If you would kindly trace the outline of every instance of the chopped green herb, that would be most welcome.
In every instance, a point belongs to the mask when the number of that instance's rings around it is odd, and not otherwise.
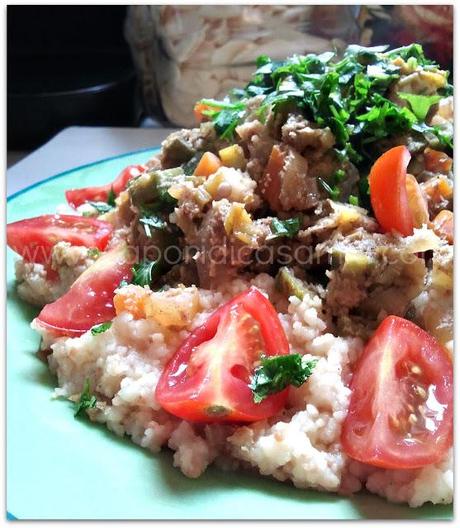
[[[398,106],[390,97],[390,89],[402,75],[401,68],[393,62],[399,56],[413,67],[433,71],[437,66],[424,57],[423,50],[419,43],[387,51],[387,46],[364,47],[355,45],[349,46],[340,60],[331,53],[317,55],[293,56],[282,62],[272,60],[264,54],[257,62],[257,69],[248,85],[242,90],[233,90],[224,101],[202,100],[210,108],[204,113],[212,120],[217,133],[228,140],[246,114],[248,102],[256,95],[263,96],[255,115],[263,122],[272,110],[275,114],[293,106],[310,121],[322,127],[329,127],[335,136],[335,149],[342,161],[347,159],[354,163],[362,174],[366,172],[381,152],[376,144],[382,140],[413,132],[420,132],[419,128],[431,105],[441,97],[451,92],[451,85],[447,84],[432,97],[405,95],[411,108]],[[435,136],[442,147],[451,147],[452,139],[438,128],[430,127],[421,134]],[[339,190],[329,186],[332,199],[339,197]],[[339,171],[334,182],[339,183],[342,175]]]
[[[153,281],[159,274],[161,270],[161,265],[159,260],[151,261],[146,260],[137,264],[132,268],[133,276],[132,283],[141,286],[150,285]]]
[[[342,169],[338,169],[334,174],[334,180],[338,183],[342,182],[345,178],[346,176],[346,172]]]
[[[113,206],[107,203],[103,202],[101,202],[87,201],[87,203],[93,207],[98,213],[99,214],[104,214],[112,210]]]
[[[107,204],[110,206],[115,207],[115,201],[116,195],[113,189],[113,187],[111,187],[111,188],[108,195]]]
[[[439,95],[433,95],[429,96],[398,92],[398,98],[408,101],[410,105],[412,111],[415,115],[419,121],[424,121],[430,109],[433,105],[438,103],[443,97]]]
[[[331,199],[335,201],[339,199],[340,195],[340,189],[336,186],[331,187],[328,183],[321,178],[317,178],[320,184],[329,195]]]
[[[145,232],[148,238],[152,236],[151,228],[158,230],[164,230],[167,226],[167,222],[163,220],[163,219],[156,215],[150,216],[144,216],[139,219],[139,223],[143,224]]]
[[[273,218],[271,224],[271,230],[274,236],[272,238],[284,237],[293,238],[299,232],[300,226],[300,217],[294,217],[286,220],[281,220],[277,218]]]
[[[92,395],[90,391],[90,383],[89,379],[85,379],[84,387],[79,399],[78,404],[76,401],[76,407],[74,415],[75,417],[79,415],[82,411],[88,409],[96,407],[97,400],[96,396]]]
[[[129,285],[129,282],[127,280],[123,279],[124,280],[121,280],[118,286],[118,288],[122,288]]]
[[[93,248],[89,248],[87,254],[89,258],[97,258],[99,257],[101,252],[100,251],[98,248],[94,247]]]
[[[350,195],[348,200],[351,205],[358,206],[359,204],[359,198],[357,196],[351,195]]]
[[[264,400],[267,396],[281,391],[289,385],[300,387],[310,376],[317,362],[318,361],[309,359],[298,354],[290,354],[281,356],[263,357],[261,360],[261,365],[255,369],[252,379],[249,386],[253,393],[253,398],[255,403],[259,403]]]
[[[107,330],[112,326],[112,321],[107,321],[94,326],[91,329],[91,334],[94,336],[103,333]]]

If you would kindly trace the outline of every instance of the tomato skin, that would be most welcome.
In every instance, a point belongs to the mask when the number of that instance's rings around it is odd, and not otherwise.
[[[126,244],[122,243],[103,255],[85,271],[80,276],[66,293],[54,302],[46,305],[36,319],[39,324],[55,334],[76,337],[83,334],[95,325],[112,319],[115,315],[115,309],[113,303],[114,291],[122,280],[130,281],[132,277],[132,267],[133,263]]]
[[[88,187],[84,188],[67,190],[65,194],[67,201],[72,207],[76,208],[88,201],[103,202],[107,202],[111,189],[117,196],[124,190],[131,179],[141,174],[146,168],[142,165],[130,165],[121,171],[117,178],[111,183],[100,186]]]
[[[86,217],[69,215],[44,215],[7,224],[7,243],[10,248],[21,256],[27,261],[49,265],[51,258],[52,249],[57,242],[64,241],[77,246],[93,247],[104,250],[113,232],[113,227],[110,223],[100,220]]]
[[[156,399],[165,410],[183,419],[200,422],[251,422],[269,417],[279,412],[285,404],[287,396],[287,389],[270,396],[259,404],[253,403],[253,395],[246,380],[234,374],[233,367],[244,362],[249,352],[243,349],[246,341],[233,333],[225,334],[224,341],[219,341],[219,331],[231,324],[232,310],[237,310],[237,320],[241,320],[248,315],[256,320],[259,325],[264,345],[264,354],[268,356],[289,354],[289,345],[275,310],[269,301],[256,288],[251,287],[215,311],[202,326],[196,328],[184,342],[165,368],[158,383],[155,393]],[[186,372],[192,363],[191,357],[200,345],[212,345],[212,358],[208,357],[206,362],[190,375]],[[220,353],[227,342],[233,343],[232,352],[223,358]],[[211,365],[217,356],[217,367]],[[219,409],[225,409],[225,413],[220,414]],[[210,413],[214,408],[216,413]]]
[[[375,216],[377,220],[385,232],[396,230],[404,236],[410,236],[413,232],[412,214],[410,210],[406,186],[406,172],[411,156],[406,146],[398,146],[389,150],[379,157],[371,169],[369,177],[370,197]]]
[[[394,316],[388,316],[381,324],[366,346],[355,367],[350,387],[352,391],[348,413],[342,428],[341,438],[343,449],[348,456],[361,462],[382,468],[405,469],[420,467],[441,461],[452,444],[453,428],[453,367],[447,352],[433,337],[410,321]],[[415,423],[409,420],[412,415],[416,419]]]

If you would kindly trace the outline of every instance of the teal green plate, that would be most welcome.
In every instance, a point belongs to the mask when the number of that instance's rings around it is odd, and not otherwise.
[[[186,479],[172,464],[172,456],[169,451],[153,454],[84,419],[75,419],[70,402],[51,399],[55,381],[35,354],[40,340],[28,325],[37,311],[21,301],[15,293],[14,278],[14,254],[8,249],[7,256],[7,506],[10,518],[27,519],[352,519],[369,518],[392,519],[452,519],[452,507],[427,505],[418,509],[388,503],[382,499],[363,493],[350,498],[310,491],[299,490],[288,484],[249,474],[224,472],[211,467],[199,480]],[[8,198],[7,215],[8,222],[52,212],[57,205],[64,202],[64,190],[109,182],[125,165],[145,162],[155,150],[137,152],[85,166],[57,175]]]

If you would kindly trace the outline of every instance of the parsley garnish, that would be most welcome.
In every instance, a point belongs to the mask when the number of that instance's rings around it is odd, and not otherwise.
[[[100,202],[88,201],[87,203],[93,207],[98,213],[99,214],[103,214],[108,212],[112,210],[113,206],[105,202]]]
[[[418,43],[387,51],[387,46],[364,47],[355,45],[349,46],[340,60],[332,53],[297,55],[281,62],[272,60],[264,55],[257,60],[257,69],[248,85],[243,89],[234,90],[222,101],[205,99],[201,101],[210,108],[205,113],[213,122],[216,132],[225,139],[231,139],[233,132],[246,115],[248,103],[253,96],[262,96],[262,101],[255,114],[263,123],[271,110],[274,114],[294,108],[308,120],[321,127],[329,127],[335,136],[335,148],[339,161],[349,160],[356,165],[364,181],[371,165],[380,154],[379,141],[413,132],[437,139],[441,147],[451,148],[452,138],[444,131],[436,127],[430,127],[423,122],[430,107],[452,90],[450,85],[440,88],[437,94],[429,97],[406,93],[403,97],[409,102],[410,108],[397,105],[390,97],[390,89],[402,75],[400,68],[392,62],[399,56],[412,66],[430,71],[438,68],[434,63],[425,58],[422,48]],[[326,182],[327,188],[322,184],[332,199],[336,199],[342,194],[338,186]],[[339,170],[335,175],[333,183],[340,185],[343,174]]]
[[[260,366],[256,368],[249,386],[253,393],[253,399],[255,403],[260,403],[269,395],[284,390],[289,384],[299,388],[310,376],[318,360],[312,360],[297,354],[290,354],[281,356],[263,357]]]
[[[91,334],[94,336],[103,333],[107,330],[112,326],[112,321],[107,321],[94,326],[91,329]]]
[[[297,217],[287,219],[285,220],[281,220],[277,218],[273,218],[271,224],[271,230],[273,234],[272,238],[285,237],[292,238],[299,232],[300,226],[300,219]]]
[[[408,101],[410,105],[412,111],[415,115],[419,121],[423,122],[425,119],[431,107],[442,99],[442,96],[438,95],[433,95],[429,96],[398,92],[398,98]]]
[[[357,196],[351,195],[350,195],[348,200],[349,204],[356,206],[359,206],[359,198]]]
[[[100,251],[98,248],[94,247],[90,248],[89,248],[87,252],[88,257],[93,258],[97,258],[99,257],[101,252]]]
[[[332,186],[332,187],[325,181],[321,178],[318,178],[318,181],[323,188],[329,195],[331,199],[335,201],[339,199],[340,193],[340,189],[336,186]]]
[[[115,201],[116,195],[113,189],[113,185],[110,190],[108,195],[107,204],[112,207],[115,207]]]
[[[97,400],[96,396],[92,395],[90,391],[90,383],[89,379],[85,379],[84,387],[79,399],[78,404],[76,401],[76,407],[74,415],[75,417],[79,415],[82,411],[88,409],[96,407]]]
[[[108,212],[115,208],[115,201],[116,195],[112,186],[108,194],[107,202],[97,201],[87,201],[88,204],[95,208],[98,214],[103,214]]]
[[[156,215],[149,216],[144,216],[139,218],[139,223],[143,224],[145,232],[148,238],[152,236],[151,228],[158,230],[164,230],[167,226],[167,222],[163,220],[163,219]]]
[[[161,270],[161,266],[159,260],[152,261],[146,260],[137,264],[132,268],[133,276],[132,283],[141,286],[150,285],[153,281],[159,274]]]

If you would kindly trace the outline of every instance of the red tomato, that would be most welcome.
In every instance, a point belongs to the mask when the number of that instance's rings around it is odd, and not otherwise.
[[[350,387],[352,391],[348,414],[343,425],[341,438],[344,451],[352,458],[371,465],[386,468],[415,468],[440,461],[452,444],[453,428],[453,365],[447,353],[432,336],[411,322],[396,316],[389,316],[384,320],[368,343],[356,366]]]
[[[70,190],[66,191],[66,198],[68,203],[75,208],[83,204],[87,201],[96,201],[107,202],[112,188],[116,196],[125,189],[129,181],[133,178],[140,175],[146,168],[142,165],[132,165],[125,168],[112,183],[104,185]]]
[[[114,291],[122,280],[131,280],[132,274],[131,268],[133,263],[130,257],[127,245],[123,243],[112,250],[104,254],[75,281],[68,292],[54,302],[46,305],[37,317],[38,322],[47,329],[61,335],[68,335],[74,337],[82,334],[95,325],[112,319],[116,315],[113,303]]]
[[[16,222],[7,225],[7,244],[14,251],[22,256],[25,261],[46,264],[50,263],[52,248],[57,242],[65,241],[77,246],[94,247],[103,251],[112,235],[113,229],[112,225],[107,222],[82,216],[62,215],[45,215]]]
[[[389,150],[377,159],[372,168],[369,177],[370,197],[375,216],[384,231],[396,230],[404,236],[412,235],[413,231],[412,215],[410,210],[406,186],[406,170],[411,157],[409,150],[404,146],[398,146]]]
[[[275,310],[269,301],[256,288],[251,287],[215,311],[202,326],[196,328],[184,342],[164,370],[157,386],[155,396],[160,405],[170,413],[187,420],[203,422],[251,422],[272,416],[282,410],[287,397],[287,389],[268,397],[259,404],[253,403],[253,395],[248,385],[255,364],[263,354],[269,356],[289,354],[289,345]]]

